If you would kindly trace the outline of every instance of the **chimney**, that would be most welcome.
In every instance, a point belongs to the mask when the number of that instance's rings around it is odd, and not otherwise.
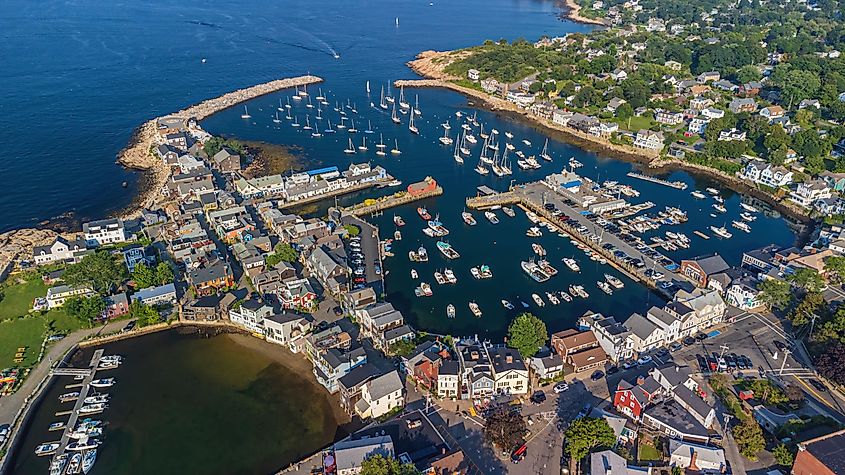
[[[505,362],[509,364],[513,363],[513,358],[511,354],[507,354],[505,360],[507,361]]]
[[[699,469],[696,464],[697,454],[697,453],[694,449],[691,454],[690,463],[688,467],[688,470],[696,472],[700,470]]]
[[[680,366],[676,365],[675,368],[676,373],[679,372]]]
[[[642,375],[639,375],[637,378],[636,383],[637,381],[637,385],[641,385],[644,383],[645,379]]]
[[[441,449],[441,455],[444,455],[444,457],[447,453],[447,448],[446,446],[442,446]]]

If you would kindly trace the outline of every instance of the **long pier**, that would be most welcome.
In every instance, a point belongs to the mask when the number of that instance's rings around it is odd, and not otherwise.
[[[688,186],[685,182],[679,181],[669,181],[665,180],[655,177],[634,172],[629,172],[626,176],[670,187],[681,190],[685,190]]]
[[[90,384],[94,378],[101,359],[104,353],[104,349],[96,349],[93,354],[87,376],[83,379],[79,396],[76,400],[73,409],[70,413],[69,418],[60,441],[60,445],[53,457],[54,459],[64,454],[70,441],[70,434],[75,430],[79,416],[79,411],[84,404],[84,400],[87,396],[91,387]]]

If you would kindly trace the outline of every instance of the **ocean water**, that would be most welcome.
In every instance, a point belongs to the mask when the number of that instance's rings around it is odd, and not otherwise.
[[[401,0],[367,0],[344,2],[225,0],[211,3],[194,0],[155,0],[142,2],[77,0],[38,2],[9,0],[0,13],[0,54],[5,64],[0,77],[0,231],[27,226],[71,212],[77,220],[98,218],[127,206],[135,194],[138,175],[113,163],[135,127],[144,121],[235,89],[282,77],[313,73],[330,80],[334,89],[360,90],[366,80],[415,77],[403,64],[421,50],[466,47],[487,38],[554,35],[588,28],[557,20],[554,2],[535,0],[436,2]]]

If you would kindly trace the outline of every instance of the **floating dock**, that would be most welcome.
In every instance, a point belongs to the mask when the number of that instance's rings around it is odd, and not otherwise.
[[[99,364],[104,352],[104,349],[97,349],[94,353],[91,360],[89,370],[82,383],[79,396],[76,401],[70,415],[61,438],[59,447],[52,458],[54,459],[64,454],[71,439],[70,434],[75,430],[79,416],[79,410],[84,404],[84,400],[88,395],[91,388],[90,384],[94,379]]]
[[[655,177],[634,172],[629,172],[626,176],[662,185],[681,190],[685,190],[688,186],[685,182],[679,181],[672,181],[672,182]]]
[[[399,191],[393,194],[376,199],[368,199],[362,202],[346,208],[342,208],[342,211],[358,216],[365,216],[384,211],[386,209],[401,206],[416,201],[441,195],[443,190],[432,177],[427,177],[423,181],[409,185],[406,190]]]
[[[695,230],[693,233],[698,236],[706,240],[709,240],[710,238],[711,237],[701,231]]]

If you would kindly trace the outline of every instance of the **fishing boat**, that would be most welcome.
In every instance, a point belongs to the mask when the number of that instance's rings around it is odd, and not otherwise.
[[[604,276],[607,282],[612,286],[617,289],[620,289],[624,287],[624,283],[621,280],[614,276],[609,274],[604,274]]]
[[[68,461],[69,455],[65,453],[55,457],[51,462],[49,469],[49,475],[62,475],[66,466]]]
[[[444,236],[448,235],[450,231],[445,227],[439,219],[439,215],[433,219],[428,221],[427,224],[428,228],[433,230],[437,236]]]
[[[725,207],[722,204],[718,203],[714,203],[712,206],[715,210],[721,213],[723,213],[727,211]]]
[[[467,225],[473,226],[477,224],[476,220],[475,219],[472,215],[471,213],[465,211],[463,212],[462,213],[462,218]]]
[[[479,278],[483,279],[487,279],[492,278],[493,274],[488,265],[484,264],[479,267]]]
[[[413,133],[414,134],[419,134],[419,129],[415,126],[414,121],[414,114],[410,114],[409,124],[408,127],[409,131]]]
[[[546,297],[549,302],[554,305],[556,305],[560,304],[560,299],[551,292],[546,292]]]
[[[252,117],[248,112],[248,110],[246,105],[244,105],[244,113],[240,115],[242,119],[249,119]]]
[[[447,283],[447,281],[445,277],[441,272],[437,271],[434,274],[435,281],[440,285],[443,285]]]
[[[415,269],[411,269],[410,274],[411,278],[413,279],[417,279],[418,277],[418,273]]]
[[[393,149],[391,149],[391,154],[398,155],[402,153],[398,146],[398,139],[395,139],[395,145]]]
[[[527,274],[534,280],[538,282],[544,282],[550,279],[550,276],[539,267],[532,259],[528,261],[521,261],[521,267],[523,271]]]
[[[66,393],[59,396],[59,401],[63,403],[66,402],[74,401],[75,400],[79,397],[80,393],[78,392],[69,392],[71,393]]]
[[[507,300],[502,299],[501,302],[504,308],[509,309],[507,310],[512,310],[514,309],[514,305],[510,302]]]
[[[582,167],[583,165],[582,163],[573,157],[571,157],[568,162],[569,166],[574,169],[576,169]]]
[[[755,207],[751,205],[749,205],[745,203],[740,203],[740,207],[747,211],[751,213],[756,213],[760,211]]]
[[[731,238],[732,234],[723,226],[723,227],[710,226],[710,230],[714,233],[720,237],[727,239]]]
[[[479,269],[476,267],[472,267],[469,269],[472,276],[473,277],[476,279],[481,279],[481,275]]]
[[[398,215],[394,215],[393,221],[396,226],[401,227],[405,225],[405,223],[402,217]]]
[[[501,208],[504,214],[510,217],[514,217],[515,216],[515,212],[512,208],[505,206],[504,206]]]
[[[109,399],[109,394],[100,394],[96,395],[87,397],[82,402],[87,405],[92,404],[98,404],[107,403]]]
[[[743,231],[747,233],[751,233],[751,230],[750,226],[746,223],[742,221],[739,221],[735,220],[733,221],[732,222],[732,226]]]
[[[468,303],[468,305],[471,311],[475,317],[480,317],[482,316],[482,312],[479,306],[476,302],[472,301]]]
[[[445,278],[447,283],[453,284],[457,283],[457,278],[452,270],[447,268],[448,269],[445,269],[443,273],[444,277]]]
[[[706,198],[706,195],[697,190],[691,192],[691,196],[697,199],[702,199]]]
[[[59,442],[52,442],[48,443],[43,443],[37,446],[34,453],[38,456],[42,456],[49,455],[53,453],[57,450],[60,445]]]
[[[427,250],[422,246],[416,251],[409,251],[409,259],[414,262],[428,262],[428,257]]]
[[[538,243],[532,243],[532,249],[534,253],[541,257],[546,255],[546,250]]]
[[[564,291],[560,291],[559,294],[560,298],[565,301],[567,302],[571,302],[572,300],[572,296],[568,293]]]
[[[443,136],[439,138],[439,142],[444,145],[450,145],[454,142],[452,138],[448,136],[448,129],[444,129],[444,134]]]
[[[82,464],[81,466],[83,474],[87,474],[91,469],[95,463],[97,454],[97,449],[95,448],[83,452]]]
[[[357,152],[356,151],[351,138],[349,138],[348,141],[348,145],[346,149],[344,149],[344,153],[349,154],[354,154]]]
[[[77,411],[79,415],[94,414],[99,413],[104,411],[108,406],[104,403],[95,403],[97,404],[84,405]]]
[[[534,293],[533,292],[531,296],[533,300],[539,307],[543,307],[545,306],[545,302],[538,294]]]
[[[494,224],[498,224],[499,220],[495,213],[491,211],[485,211],[484,215],[488,220],[490,223]]]
[[[65,448],[70,451],[76,451],[76,452],[93,449],[97,447],[100,443],[98,439],[92,439],[82,440],[70,444]]]
[[[607,294],[610,295],[614,292],[613,291],[611,287],[607,282],[603,281],[597,281],[597,287]]]
[[[82,453],[76,453],[71,456],[65,473],[68,475],[74,475],[78,474],[81,470]]]
[[[98,379],[91,381],[90,386],[97,388],[102,388],[111,387],[116,382],[115,378],[111,377],[113,378],[108,378]]]
[[[415,295],[418,297],[429,297],[433,295],[433,293],[430,285],[424,282],[422,282],[419,287],[415,288]]]
[[[756,216],[753,215],[749,213],[743,212],[744,213],[740,213],[740,217],[744,220],[748,222],[752,222],[756,220]]]
[[[460,255],[449,243],[442,241],[438,241],[436,244],[438,250],[448,259],[456,259],[460,257]]]
[[[450,303],[450,304],[447,305],[446,314],[447,312],[447,318],[455,318],[456,314],[456,309],[454,305]]]
[[[720,193],[719,190],[716,189],[711,187],[709,187],[705,189],[707,192],[713,195],[717,195]]]
[[[427,209],[424,207],[418,207],[417,210],[418,215],[424,220],[427,221],[431,220],[431,216]]]
[[[549,156],[548,149],[548,139],[546,139],[545,142],[544,146],[540,154],[540,157],[544,160],[548,161],[552,161],[552,158],[550,154]]]
[[[538,228],[540,227],[530,227],[526,232],[526,236],[531,237],[541,237],[542,235],[542,231]]]
[[[562,260],[567,267],[574,272],[580,272],[580,268],[575,259],[571,258],[563,258]]]

